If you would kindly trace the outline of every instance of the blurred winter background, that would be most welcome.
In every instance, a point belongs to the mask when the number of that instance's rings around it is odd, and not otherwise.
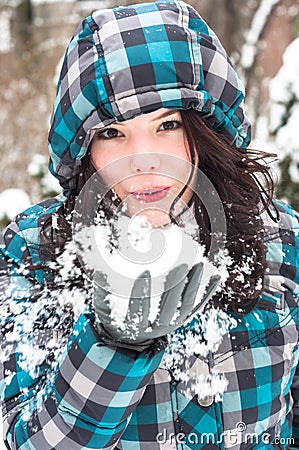
[[[65,48],[79,20],[94,10],[117,5],[118,1],[110,0],[87,1],[62,0],[0,0],[0,121],[1,125],[0,142],[0,229],[4,227],[16,214],[31,204],[59,192],[59,186],[47,170],[47,135],[48,123],[54,97],[57,77]],[[286,200],[299,210],[299,0],[189,0],[216,31],[238,69],[247,90],[247,112],[253,124],[253,147],[277,153],[280,157],[276,167],[279,178],[277,196]],[[122,0],[121,5],[137,2]]]

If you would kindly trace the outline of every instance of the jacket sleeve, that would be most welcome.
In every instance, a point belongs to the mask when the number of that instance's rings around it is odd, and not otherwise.
[[[92,315],[88,312],[83,312],[76,321],[72,332],[65,345],[63,353],[55,361],[55,354],[50,357],[43,350],[41,345],[33,346],[36,336],[32,336],[32,328],[27,321],[23,322],[19,319],[29,306],[37,304],[42,293],[35,284],[31,282],[20,265],[16,265],[12,255],[8,256],[9,246],[0,247],[1,346],[1,358],[0,385],[3,413],[5,443],[8,449],[55,450],[75,449],[111,449],[115,448],[130,419],[131,414],[138,404],[153,373],[158,367],[163,355],[163,342],[158,340],[147,350],[141,353],[126,349],[114,348],[102,345],[92,323]],[[33,362],[28,364],[24,356],[25,352],[33,353],[28,360]],[[19,324],[21,328],[17,333]]]
[[[277,202],[280,215],[280,222],[273,239],[273,243],[270,248],[271,258],[276,266],[279,277],[284,280],[284,287],[287,293],[292,299],[289,303],[292,314],[299,334],[299,307],[298,303],[299,299],[299,216],[297,212],[293,210],[290,206],[281,202]],[[289,369],[294,373],[291,386],[291,395],[293,403],[292,413],[293,411],[292,430],[292,441],[289,448],[295,449],[299,449],[299,367],[297,361],[298,357],[297,355],[298,349],[296,346],[294,356],[294,366]]]
[[[292,245],[288,245],[291,247],[290,253],[291,255],[289,267],[293,276],[294,287],[293,292],[295,298],[297,303],[297,326],[299,331],[299,263],[299,213],[292,211],[292,220],[293,226],[292,231],[293,231],[291,243],[295,245],[292,249]],[[297,364],[292,384],[291,390],[293,401],[293,431],[292,435],[293,441],[290,447],[295,450],[299,450],[299,365]],[[299,347],[299,340],[298,345]]]
[[[11,449],[27,448],[40,450],[49,449],[113,449],[116,445],[126,427],[131,414],[138,404],[153,373],[159,365],[163,353],[159,350],[155,355],[152,349],[139,355],[126,349],[122,350],[99,345],[96,335],[86,316],[82,315],[76,325],[64,358],[58,369],[52,386],[41,386],[40,390],[34,388],[35,395],[29,399],[22,397],[8,413],[6,419],[7,441]]]
[[[295,449],[299,449],[299,368],[297,365],[297,368],[292,385],[292,395],[294,403],[293,406],[293,439],[292,446],[289,448]]]

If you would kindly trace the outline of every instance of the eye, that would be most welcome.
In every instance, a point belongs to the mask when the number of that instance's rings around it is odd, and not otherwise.
[[[101,130],[96,133],[96,137],[99,139],[104,139],[108,140],[117,138],[122,136],[121,132],[115,128],[114,128],[110,127],[112,128],[107,128],[103,130]]]
[[[179,121],[173,120],[170,120],[163,122],[160,127],[159,130],[165,131],[169,131],[178,129],[178,128],[182,127],[182,125]]]

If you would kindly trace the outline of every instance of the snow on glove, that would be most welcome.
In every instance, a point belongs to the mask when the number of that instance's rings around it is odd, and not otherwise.
[[[164,285],[164,291],[161,297],[158,314],[153,323],[150,323],[149,318],[151,298],[151,279],[149,271],[143,272],[135,281],[132,289],[127,312],[124,322],[124,327],[120,328],[111,318],[111,310],[107,296],[109,289],[107,278],[103,272],[94,272],[94,294],[93,301],[96,317],[95,326],[103,342],[107,344],[142,351],[152,343],[154,339],[164,336],[178,328],[193,314],[204,307],[215,292],[220,281],[220,275],[211,276],[205,293],[198,305],[194,306],[196,296],[203,272],[203,263],[198,263],[189,272],[187,264],[182,264],[170,271],[167,276]]]

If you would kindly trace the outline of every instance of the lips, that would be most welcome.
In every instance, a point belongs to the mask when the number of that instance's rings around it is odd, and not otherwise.
[[[158,201],[166,197],[170,189],[170,187],[154,187],[152,188],[147,188],[145,189],[132,192],[132,194],[137,200],[148,203]]]

